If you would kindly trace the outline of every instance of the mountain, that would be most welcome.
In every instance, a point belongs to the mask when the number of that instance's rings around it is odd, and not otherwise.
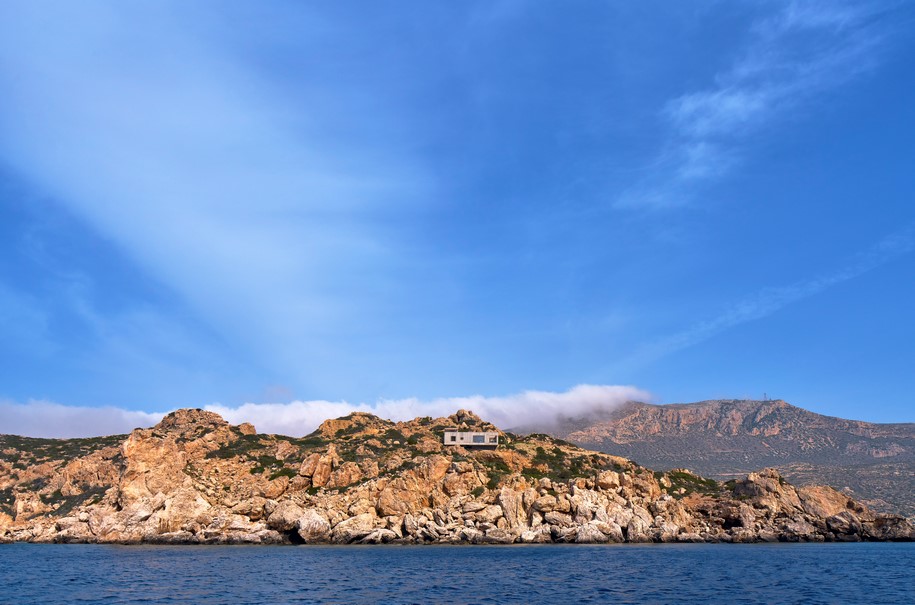
[[[251,424],[232,426],[216,414],[200,410],[178,410],[150,429],[138,429],[126,436],[62,440],[0,436],[0,541],[131,543],[318,543],[721,542],[915,539],[915,527],[903,518],[877,514],[829,487],[793,487],[771,468],[723,484],[686,471],[654,472],[620,457],[586,450],[540,433],[522,437],[501,431],[466,410],[445,418],[423,418],[396,423],[361,413],[326,421],[314,433],[302,438],[257,433]],[[487,431],[500,440],[495,449],[481,450],[443,444],[443,433],[449,426],[464,431]]]
[[[633,402],[596,417],[564,420],[552,433],[582,446],[633,459],[652,468],[667,469],[685,466],[701,474],[720,479],[735,477],[763,467],[776,467],[788,479],[799,484],[826,483],[837,487],[877,510],[915,517],[915,423],[877,424],[820,415],[782,401],[713,400],[686,404],[655,405]]]

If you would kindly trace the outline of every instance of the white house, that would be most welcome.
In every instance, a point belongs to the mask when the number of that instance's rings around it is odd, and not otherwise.
[[[499,443],[499,432],[493,432],[461,431],[456,428],[446,428],[443,433],[443,441],[444,445],[459,445],[465,447],[485,449],[495,449]]]

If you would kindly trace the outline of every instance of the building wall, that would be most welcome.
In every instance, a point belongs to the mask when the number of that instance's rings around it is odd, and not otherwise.
[[[480,432],[460,431],[446,430],[443,434],[443,443],[446,445],[460,445],[466,447],[494,447],[498,445],[499,441],[499,433],[495,432]]]

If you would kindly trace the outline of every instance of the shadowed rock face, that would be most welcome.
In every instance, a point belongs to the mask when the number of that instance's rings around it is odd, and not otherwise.
[[[568,419],[553,433],[582,446],[627,457],[654,468],[667,469],[685,466],[705,475],[723,479],[743,475],[757,468],[776,467],[789,479],[800,484],[827,482],[838,487],[877,510],[915,516],[915,423],[876,424],[824,416],[793,406],[781,400],[757,401],[714,400],[689,404],[653,405],[633,402],[596,418]]]
[[[359,413],[324,422],[314,434],[301,438],[259,434],[250,425],[232,426],[214,413],[180,409],[151,429],[139,429],[127,436],[82,440],[48,440],[0,436],[0,541],[135,543],[411,543],[614,542],[896,540],[915,538],[913,527],[903,518],[877,515],[830,487],[793,488],[775,470],[763,470],[727,484],[705,479],[682,469],[658,474],[619,457],[588,451],[545,435],[517,436],[504,432],[497,451],[473,451],[441,445],[441,430],[452,425],[471,430],[499,430],[464,409],[451,417],[396,423]]]

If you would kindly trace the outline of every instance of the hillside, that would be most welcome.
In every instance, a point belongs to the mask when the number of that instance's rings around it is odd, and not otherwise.
[[[699,473],[721,479],[736,477],[761,467],[776,467],[788,479],[802,485],[823,482],[838,487],[877,510],[915,516],[915,423],[895,424],[877,424],[818,415],[780,400],[772,401],[715,400],[688,404],[654,405],[633,402],[596,418],[568,420],[554,433],[582,446],[630,458],[653,468],[668,469],[685,466]]]
[[[521,437],[504,432],[465,410],[446,418],[423,418],[396,423],[361,413],[327,421],[304,439],[258,433],[251,424],[232,426],[212,412],[179,409],[150,429],[137,429],[129,435],[92,439],[55,440],[0,436],[0,541],[135,543],[415,543],[798,541],[915,539],[915,528],[903,518],[877,515],[829,487],[793,488],[774,470],[764,470],[724,484],[685,471],[654,472],[620,457],[589,451],[540,433]],[[497,450],[473,450],[441,444],[445,427],[499,432],[501,441]]]

